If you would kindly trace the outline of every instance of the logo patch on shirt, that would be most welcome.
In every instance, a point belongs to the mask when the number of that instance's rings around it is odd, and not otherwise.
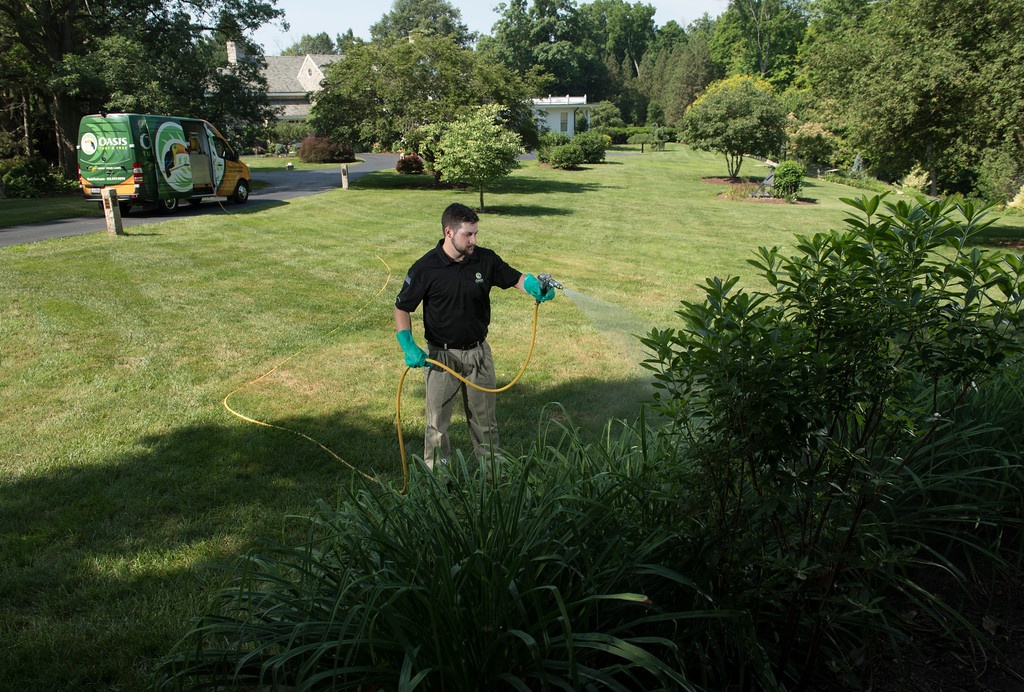
[[[475,280],[477,284],[483,284],[484,282],[481,272],[477,272],[475,276]]]

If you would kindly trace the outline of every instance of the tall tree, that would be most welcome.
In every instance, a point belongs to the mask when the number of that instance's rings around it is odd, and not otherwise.
[[[654,21],[655,7],[638,2],[631,5],[622,0],[594,0],[588,4],[582,5],[579,10],[583,18],[590,26],[590,31],[594,33],[598,44],[618,65],[627,60],[633,69],[633,76],[640,75],[640,62],[649,45],[653,43],[656,35]]]
[[[282,55],[287,56],[304,56],[308,54],[333,54],[338,52],[338,48],[335,43],[325,31],[315,35],[304,34],[296,43],[282,51]]]
[[[459,46],[466,47],[475,42],[476,36],[462,21],[461,12],[446,0],[394,0],[392,10],[370,28],[373,41],[391,41],[407,38],[414,32],[424,33],[429,32],[452,38]]]
[[[223,39],[242,40],[256,28],[283,15],[272,0],[191,0],[187,5],[169,0],[28,0],[0,3],[0,28],[14,34],[27,53],[26,58],[48,77],[36,86],[44,100],[52,127],[55,156],[66,175],[73,178],[77,165],[75,151],[78,123],[83,113],[104,106],[111,93],[120,90],[120,80],[136,80],[139,70],[159,80],[159,89],[169,93],[184,93],[190,103],[202,104],[208,84],[218,82],[218,70],[224,66],[205,59],[209,54],[202,43],[211,32]],[[107,58],[120,59],[126,55],[141,61],[132,64],[133,74],[119,74],[113,84],[98,78],[96,72]],[[258,70],[239,65],[229,71],[237,79],[245,72],[256,78]]]
[[[718,20],[710,45],[716,60],[726,65],[731,74],[755,74],[782,88],[791,81],[795,73],[796,56],[807,25],[806,0],[731,0],[728,9]]]
[[[481,49],[491,53],[530,83],[535,93],[586,94],[598,101],[606,90],[607,76],[602,55],[574,0],[534,0],[529,9],[525,0],[512,0],[498,4],[502,16],[494,26],[494,37],[481,42]]]
[[[1024,7],[1016,0],[886,0],[869,4],[865,18],[857,24],[835,21],[818,31],[804,58],[807,79],[819,100],[833,105],[832,118],[850,123],[845,132],[849,145],[864,152],[878,177],[894,181],[918,165],[930,174],[933,193],[941,189],[971,192],[980,167],[994,147],[1009,152],[1011,159],[1022,152],[1013,142],[1020,141],[1022,104],[1020,88],[1020,46],[1024,39]]]
[[[691,25],[689,33],[670,42],[658,41],[658,47],[647,52],[643,60],[644,68],[640,80],[640,89],[652,103],[658,104],[663,110],[666,125],[682,125],[686,110],[704,90],[708,85],[724,76],[724,70],[712,60],[707,40],[713,30],[714,22],[705,15],[707,22],[699,22]]]
[[[349,144],[361,146],[383,145],[388,147],[403,140],[420,128],[436,123],[451,122],[468,108],[489,103],[500,103],[516,107],[515,122],[522,122],[525,118],[527,95],[522,82],[516,75],[483,55],[461,47],[451,37],[414,32],[410,40],[386,44],[375,42],[353,47],[344,58],[327,67],[322,91],[317,94],[311,113],[310,124],[319,133]]]

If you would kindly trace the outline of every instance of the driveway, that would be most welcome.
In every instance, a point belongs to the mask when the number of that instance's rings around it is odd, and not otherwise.
[[[325,169],[272,172],[255,170],[253,174],[255,180],[268,183],[267,187],[253,191],[246,206],[251,207],[267,206],[297,197],[320,193],[342,186],[340,165]],[[0,247],[97,232],[106,232],[105,218],[97,212],[97,216],[66,219],[55,221],[0,228]],[[183,205],[173,215],[165,216],[155,211],[134,211],[123,219],[123,227],[130,228],[139,225],[157,223],[180,217],[221,213],[221,205],[214,200],[207,200],[198,205]],[[349,165],[349,179],[350,183],[369,173],[394,168],[398,155],[362,153],[356,156],[362,162]],[[230,209],[231,202],[219,200]]]

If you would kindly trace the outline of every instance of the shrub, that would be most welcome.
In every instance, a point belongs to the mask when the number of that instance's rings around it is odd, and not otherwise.
[[[930,187],[930,175],[919,166],[917,166],[905,175],[900,185],[907,190],[913,190],[921,192],[927,192]]]
[[[538,160],[542,163],[550,163],[549,159],[551,150],[557,147],[569,144],[571,140],[568,136],[559,132],[549,131],[541,134],[537,152]]]
[[[789,130],[789,153],[797,159],[813,166],[826,167],[833,159],[838,148],[838,141],[835,135],[822,124],[815,122],[804,122]]]
[[[0,179],[5,197],[14,198],[33,198],[56,192],[68,192],[77,189],[77,181],[68,181],[62,174],[51,170],[47,161],[38,157],[16,157],[11,159],[0,160]]]
[[[607,145],[606,137],[601,133],[596,131],[577,132],[571,142],[583,152],[583,163],[592,164],[603,163],[605,160]]]
[[[355,161],[354,151],[351,146],[337,143],[329,138],[310,135],[302,141],[298,153],[301,160],[306,163],[342,163]]]
[[[781,162],[775,167],[772,194],[776,197],[788,199],[795,199],[799,194],[803,186],[803,179],[806,171],[798,162],[789,160]]]
[[[1009,202],[1007,206],[1014,209],[1020,210],[1024,210],[1024,186],[1022,186],[1014,198]]]
[[[860,654],[870,658],[879,646],[902,639],[899,595],[935,625],[958,616],[937,596],[913,581],[916,567],[962,576],[957,559],[993,563],[1005,528],[1019,521],[1022,469],[1017,452],[1020,434],[994,428],[986,416],[1000,404],[1007,380],[1020,374],[1024,325],[1020,311],[1024,263],[1012,255],[978,251],[975,237],[990,223],[985,212],[968,203],[888,204],[880,213],[881,197],[846,200],[853,210],[846,230],[798,237],[794,256],[763,247],[751,261],[769,292],[740,290],[737,277],[706,280],[706,301],[682,304],[682,328],[654,331],[642,340],[654,355],[645,364],[655,372],[654,410],[671,422],[666,431],[694,467],[683,514],[693,515],[685,531],[692,551],[707,557],[704,574],[690,573],[720,609],[750,612],[759,650],[767,654],[784,689],[814,689],[826,666],[854,678]],[[724,643],[739,661],[751,645],[738,640]]]
[[[584,153],[579,147],[574,144],[568,144],[566,145],[554,147],[550,152],[549,157],[549,163],[553,168],[562,169],[578,169],[584,163],[585,157]]]
[[[826,173],[822,178],[828,181],[882,194],[892,191],[892,187],[873,177],[862,174],[855,177],[851,177],[838,173]]]
[[[401,174],[421,174],[424,170],[425,166],[423,158],[415,154],[403,154],[396,163],[396,171]]]

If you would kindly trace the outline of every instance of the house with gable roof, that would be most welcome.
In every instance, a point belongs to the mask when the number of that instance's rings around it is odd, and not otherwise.
[[[279,114],[279,119],[286,121],[305,120],[309,115],[312,103],[310,94],[321,90],[321,83],[325,76],[323,71],[326,66],[344,57],[336,54],[307,54],[303,56],[264,56],[265,67],[264,71],[267,81],[267,94],[270,104]],[[228,60],[233,63],[247,58],[233,42],[228,42]]]

